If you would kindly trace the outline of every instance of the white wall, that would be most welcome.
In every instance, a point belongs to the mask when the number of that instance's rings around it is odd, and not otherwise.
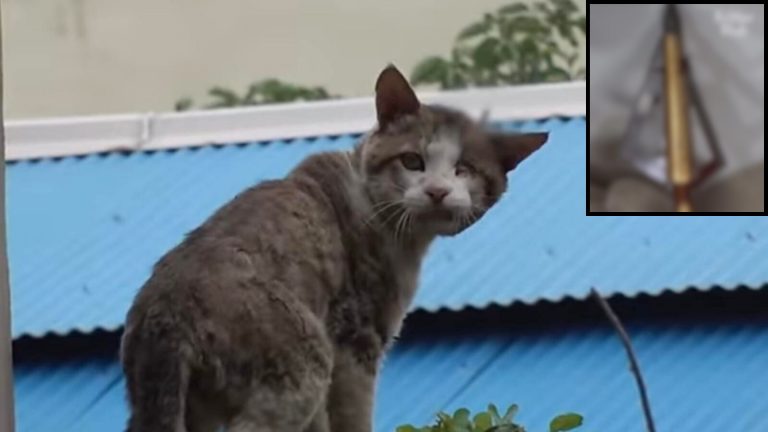
[[[207,88],[217,84],[242,91],[252,81],[274,76],[291,82],[324,86],[330,91],[348,96],[371,94],[375,75],[390,60],[407,73],[423,56],[448,53],[457,31],[484,14],[512,1],[506,0],[448,1],[444,0],[25,0],[2,0],[3,12],[7,118],[17,118],[124,112],[170,110],[177,99],[187,95],[204,102]],[[578,0],[580,7],[585,10],[585,0]]]

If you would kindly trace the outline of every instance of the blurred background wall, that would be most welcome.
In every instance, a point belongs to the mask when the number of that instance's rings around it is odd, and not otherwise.
[[[477,0],[470,2],[449,2],[441,0],[332,0],[328,1],[300,0],[261,1],[231,0],[2,0],[5,37],[6,114],[10,118],[39,117],[123,112],[172,110],[175,102],[185,96],[200,98],[213,84],[239,89],[256,80],[272,77],[305,85],[321,85],[333,93],[348,96],[371,95],[374,77],[385,63],[393,61],[406,73],[425,56],[448,54],[455,37],[464,26],[503,5],[511,3],[507,0]],[[585,11],[585,0],[578,0],[577,5]]]

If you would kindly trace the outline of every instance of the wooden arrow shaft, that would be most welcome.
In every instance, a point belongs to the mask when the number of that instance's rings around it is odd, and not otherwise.
[[[694,179],[688,110],[688,102],[686,93],[687,87],[683,58],[681,41],[678,33],[668,31],[664,38],[665,82],[665,96],[668,155],[668,175],[673,186],[676,205],[679,212],[692,211],[689,193],[689,188]]]

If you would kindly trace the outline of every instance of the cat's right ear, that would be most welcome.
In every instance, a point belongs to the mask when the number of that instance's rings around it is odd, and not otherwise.
[[[405,78],[394,65],[390,64],[381,72],[377,80],[375,88],[376,94],[376,104],[377,116],[380,130],[385,128],[391,122],[405,115],[414,114],[419,110],[420,104],[413,90],[410,86]]]
[[[548,139],[548,133],[544,132],[542,133],[510,134],[508,133],[494,133],[490,134],[491,140],[495,147],[504,171],[508,172],[516,168],[518,164],[524,160],[543,145]]]

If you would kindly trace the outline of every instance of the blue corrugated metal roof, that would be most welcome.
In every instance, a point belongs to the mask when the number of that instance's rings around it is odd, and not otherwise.
[[[154,262],[223,203],[248,186],[263,179],[281,177],[305,156],[313,152],[350,148],[356,137],[345,136],[314,139],[123,154],[119,153],[13,163],[8,166],[8,241],[11,276],[14,336],[119,328],[134,294],[147,277]],[[584,296],[591,285],[597,285],[607,293],[657,293],[667,288],[757,286],[768,282],[768,266],[762,265],[768,253],[768,219],[756,217],[699,217],[677,218],[649,217],[585,217],[586,135],[584,119],[552,120],[522,124],[524,129],[552,131],[550,141],[513,175],[510,192],[484,219],[459,237],[438,242],[429,254],[414,307],[432,311],[442,308],[483,307],[492,303],[504,304]]]
[[[402,423],[426,424],[437,410],[451,410],[465,406],[475,411],[490,402],[503,406],[517,402],[521,408],[518,419],[532,431],[547,430],[547,421],[558,412],[575,411],[585,415],[585,431],[641,432],[645,430],[635,383],[627,367],[626,354],[612,330],[602,322],[513,329],[500,326],[481,327],[463,324],[467,330],[434,332],[401,340],[386,360],[378,387],[375,423],[378,432],[391,432]],[[686,432],[721,431],[758,432],[768,430],[768,400],[763,396],[768,385],[768,328],[764,318],[696,321],[640,320],[629,326],[647,384],[658,431]],[[78,361],[57,361],[51,358],[48,363],[19,364],[15,371],[18,425],[21,432],[89,432],[117,430],[124,425],[126,414],[123,382],[118,364],[114,358],[89,357]]]

